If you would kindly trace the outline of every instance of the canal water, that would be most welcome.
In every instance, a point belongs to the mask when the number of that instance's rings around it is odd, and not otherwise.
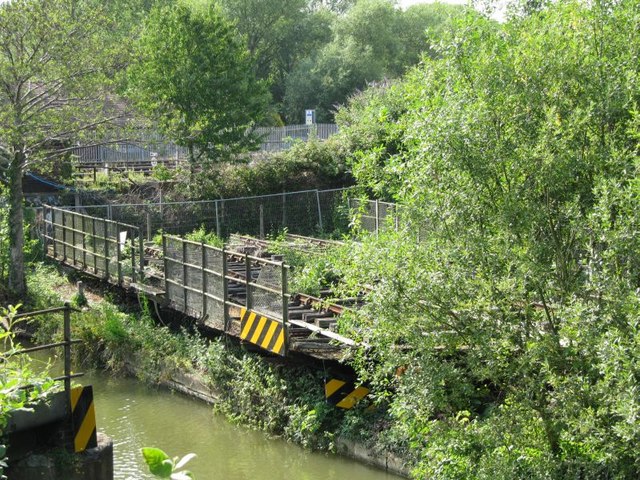
[[[264,433],[229,423],[224,417],[214,414],[210,405],[164,388],[150,387],[134,379],[113,377],[103,372],[92,372],[79,379],[80,384],[93,386],[98,431],[103,432],[113,439],[115,480],[152,480],[139,450],[143,447],[155,447],[163,450],[172,457],[193,453],[198,455],[186,465],[198,480],[396,480],[398,477],[338,455],[311,452],[279,439],[270,439]],[[46,363],[45,352],[38,352],[36,360]]]

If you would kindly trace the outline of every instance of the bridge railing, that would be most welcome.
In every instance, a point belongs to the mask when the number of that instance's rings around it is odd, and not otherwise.
[[[47,205],[43,207],[43,229],[42,236],[47,256],[119,285],[134,283],[142,276],[143,238],[138,227],[101,218],[88,216],[74,211]]]
[[[288,316],[288,306],[289,298],[287,277],[289,267],[281,261],[273,261],[216,247],[170,235],[163,235],[163,250],[165,279],[165,296],[173,307],[197,318],[203,319],[208,326],[224,331],[229,331],[231,316],[240,317],[242,309],[278,321],[286,327]]]

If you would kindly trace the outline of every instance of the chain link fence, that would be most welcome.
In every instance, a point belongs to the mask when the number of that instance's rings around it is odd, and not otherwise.
[[[390,230],[411,232],[419,240],[427,235],[429,229],[426,222],[417,221],[409,208],[399,204],[351,197],[352,188],[325,190],[311,190],[259,196],[204,201],[124,204],[87,205],[63,208],[76,212],[117,222],[138,226],[145,238],[150,239],[160,231],[175,235],[183,235],[202,227],[208,232],[214,232],[222,239],[236,233],[263,238],[286,231],[292,234],[315,237],[336,237],[355,232],[370,232],[376,234]]]
[[[368,200],[349,198],[347,200],[347,210],[352,221],[352,224],[356,229],[376,234],[391,230],[409,232],[416,235],[417,242],[428,233],[428,225],[424,222],[416,222],[409,208],[403,205],[375,200]]]
[[[312,190],[260,196],[206,201],[131,204],[88,205],[65,208],[89,215],[139,226],[148,240],[161,230],[173,234],[185,234],[202,226],[208,231],[214,232],[220,237],[225,238],[235,232],[263,238],[286,230],[291,233],[309,236],[326,236],[336,232],[344,233],[348,230],[349,220],[349,212],[347,206],[347,196],[350,189],[334,189],[332,190]]]

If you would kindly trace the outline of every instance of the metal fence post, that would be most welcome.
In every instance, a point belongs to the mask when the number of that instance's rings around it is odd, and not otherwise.
[[[187,286],[187,243],[181,238],[182,246],[182,256],[183,276],[182,280],[184,304],[184,311],[186,314],[188,305],[187,300],[188,293]]]
[[[106,280],[110,282],[110,274],[109,270],[110,270],[109,266],[110,262],[109,246],[108,231],[108,224],[106,220],[103,220],[104,234],[104,250],[105,268],[105,272]]]
[[[288,271],[287,273],[288,267],[283,263],[281,264],[282,280],[282,321],[284,338],[285,338],[284,353],[286,356],[288,349],[289,338],[288,335]]]
[[[206,265],[205,263],[206,259],[205,244],[202,240],[201,245],[201,275],[202,297],[202,313],[203,319],[206,314],[207,310],[207,296],[206,294],[207,290],[207,276],[205,271]]]
[[[260,239],[264,239],[265,238],[264,213],[264,205],[261,203],[259,207],[259,233]]]
[[[57,253],[56,234],[56,230],[55,226],[56,226],[55,220],[56,210],[52,207],[50,208],[51,214],[51,234],[52,240],[53,258],[56,259],[57,257]]]
[[[62,234],[63,240],[62,238],[63,248],[63,261],[66,262],[67,258],[67,234],[66,227],[65,214],[65,210],[61,210],[62,212]]]
[[[248,254],[245,253],[245,274],[246,296],[246,306],[247,310],[251,310],[253,306],[252,303],[252,293],[250,288],[251,272],[251,265],[250,260]]]
[[[320,232],[324,232],[323,231],[322,210],[321,207],[319,191],[317,190],[315,191],[316,195],[316,197],[318,216],[318,223],[320,231]]]
[[[95,222],[96,218],[92,216],[92,245],[93,249],[94,269],[94,274],[97,274],[98,271],[97,266],[97,256],[96,239],[95,226]]]
[[[75,212],[71,214],[72,216],[72,227],[71,225],[72,233],[72,258],[74,268],[76,265],[76,214]]]
[[[221,237],[221,228],[219,216],[218,201],[219,200],[215,200],[215,209],[216,229],[216,234],[220,239]]]
[[[285,229],[287,228],[286,204],[286,193],[283,192],[282,197],[282,228]]]
[[[146,213],[146,226],[147,236],[147,240],[151,240],[152,238],[151,216],[151,214],[148,210]]]
[[[166,236],[163,232],[162,237],[163,262],[164,266],[164,286],[165,294],[168,293],[168,278],[169,274],[168,270],[167,251],[167,241]]]
[[[139,239],[138,237],[139,243],[139,277],[139,281],[141,284],[144,279],[144,240],[141,232],[139,230]]]
[[[83,270],[87,268],[86,251],[86,221],[87,219],[83,216],[81,217],[82,223],[82,249],[83,261],[82,259],[83,265]]]
[[[122,272],[121,255],[120,232],[119,225],[116,221],[115,225],[116,235],[116,252],[117,270],[118,284],[122,284]]]
[[[132,277],[131,279],[132,283],[136,283],[136,262],[135,260],[136,254],[134,234],[134,230],[130,228],[129,231],[131,245],[130,249],[131,257]]]
[[[228,300],[228,281],[227,277],[228,271],[227,258],[225,246],[223,244],[222,251],[222,270],[223,302],[223,311],[224,327],[224,331],[227,332],[229,328],[229,318],[227,302]]]
[[[65,304],[64,317],[64,327],[63,325],[64,333],[64,382],[65,394],[67,405],[67,412],[71,412],[71,345],[71,324],[70,317],[71,309],[70,305],[67,301]]]
[[[375,233],[377,237],[379,233],[380,224],[379,209],[379,202],[376,198],[375,203]]]

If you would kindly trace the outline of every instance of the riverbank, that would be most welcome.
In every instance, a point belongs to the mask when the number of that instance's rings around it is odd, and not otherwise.
[[[384,435],[387,416],[383,408],[369,409],[363,405],[346,412],[327,404],[324,398],[323,372],[306,366],[286,366],[269,358],[248,352],[241,346],[223,337],[207,339],[196,330],[187,326],[169,328],[156,322],[146,304],[142,301],[140,309],[130,304],[118,308],[116,298],[108,298],[87,287],[88,304],[84,311],[73,318],[73,336],[84,341],[76,350],[77,367],[84,369],[99,368],[116,375],[130,375],[146,383],[163,385],[212,404],[214,411],[222,414],[233,423],[242,424],[313,450],[339,453],[399,475],[408,476],[400,445],[389,442]],[[69,281],[55,272],[51,267],[40,267],[29,281],[40,285],[35,294],[35,301],[63,301],[57,292],[62,292],[69,299]],[[37,322],[34,332],[36,338],[48,341],[62,335],[54,320]]]

